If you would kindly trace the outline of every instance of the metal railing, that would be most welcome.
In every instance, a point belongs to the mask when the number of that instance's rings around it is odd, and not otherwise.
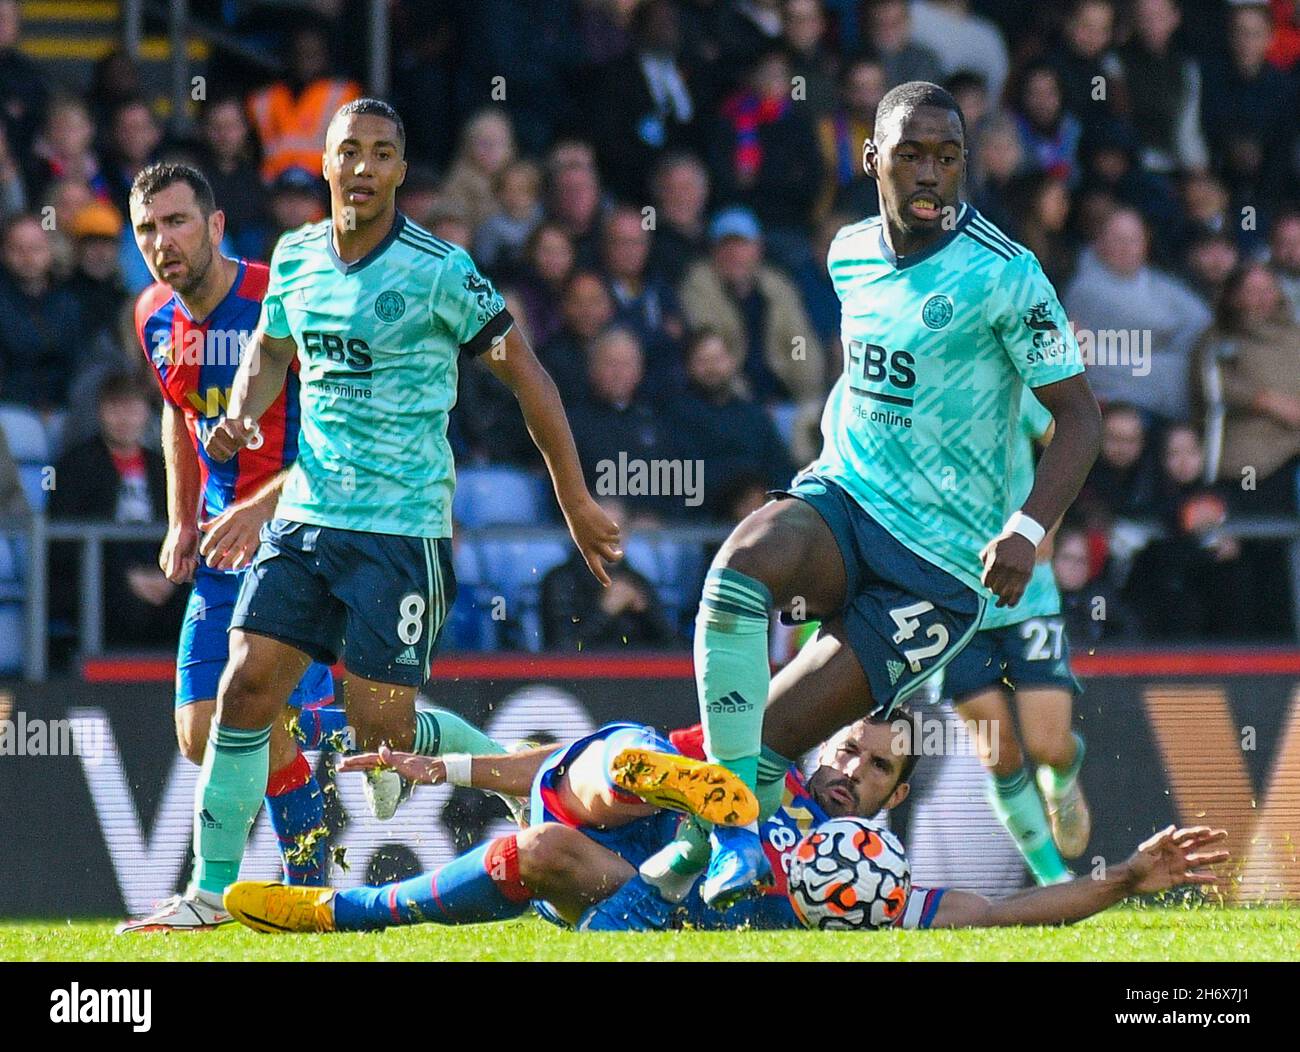
[[[169,43],[171,111],[173,123],[182,129],[187,125],[192,82],[187,43],[191,34],[268,72],[279,74],[284,68],[283,58],[250,46],[233,35],[192,16],[188,0],[124,0],[120,28],[123,44],[128,54],[136,56],[143,38],[146,13],[166,20]],[[369,0],[365,16],[367,45],[367,86],[369,93],[381,97],[389,95],[391,72],[390,65],[391,27],[387,0]]]
[[[49,627],[49,549],[52,542],[73,542],[80,545],[78,633],[78,651],[84,658],[104,653],[105,598],[103,594],[104,544],[116,542],[161,541],[167,531],[166,523],[126,524],[80,520],[51,520],[40,514],[28,520],[0,520],[0,534],[27,538],[26,578],[24,582],[25,629],[23,675],[30,682],[45,681],[48,671]],[[1244,540],[1274,540],[1288,543],[1293,622],[1300,642],[1300,519],[1272,517],[1234,520],[1221,527],[1222,534]],[[521,541],[568,540],[568,533],[559,526],[484,526],[459,528],[458,536],[465,541]],[[717,526],[673,526],[651,533],[630,531],[624,541],[639,537],[692,544],[718,544],[727,538],[730,528]]]

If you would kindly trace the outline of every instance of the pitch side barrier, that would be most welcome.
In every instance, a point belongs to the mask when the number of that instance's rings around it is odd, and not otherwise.
[[[1076,709],[1076,723],[1090,745],[1082,779],[1094,813],[1093,838],[1075,870],[1087,874],[1124,857],[1149,833],[1172,822],[1223,825],[1238,865],[1226,892],[1232,901],[1300,901],[1300,777],[1300,650],[1129,651],[1079,656],[1077,666],[1086,689]],[[192,796],[198,769],[178,755],[173,735],[170,660],[87,659],[80,678],[42,684],[14,683],[0,692],[0,917],[120,916],[140,912],[181,887],[188,872]],[[668,730],[698,718],[689,655],[528,655],[444,658],[420,701],[456,710],[503,741],[571,741],[608,720],[634,718]],[[1017,854],[985,804],[982,772],[961,724],[945,705],[923,706],[910,733],[922,755],[909,802],[890,817],[911,855],[915,879],[1005,895],[1026,880]],[[438,865],[475,842],[508,827],[504,805],[473,790],[421,786],[390,823],[377,823],[368,815],[359,775],[336,776],[329,754],[311,755],[326,791],[337,884],[384,881]],[[279,866],[273,834],[263,815],[257,821],[242,873],[247,878],[274,878]]]

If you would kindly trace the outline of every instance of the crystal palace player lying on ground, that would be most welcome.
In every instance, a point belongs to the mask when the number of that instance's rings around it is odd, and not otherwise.
[[[699,728],[674,733],[670,743],[642,724],[612,723],[566,748],[553,746],[507,755],[426,757],[384,752],[348,758],[344,769],[367,769],[389,763],[413,781],[437,784],[448,780],[510,795],[531,795],[531,826],[484,844],[433,872],[381,887],[335,890],[252,882],[235,883],[226,894],[227,909],[242,923],[264,932],[369,930],[416,923],[461,924],[514,918],[532,907],[548,920],[586,930],[659,930],[685,923],[697,928],[801,928],[784,890],[790,854],[809,831],[831,817],[874,815],[906,799],[915,755],[897,746],[900,727],[863,718],[823,745],[817,769],[806,780],[794,766],[787,769],[780,806],[761,825],[762,845],[776,881],[767,891],[720,911],[703,903],[698,879],[688,876],[667,896],[638,876],[637,867],[673,840],[681,815],[646,803],[652,801],[718,818],[689,791],[667,800],[644,788],[699,771],[700,762],[677,755],[676,741],[685,751],[700,752]],[[1223,830],[1167,828],[1144,843],[1129,860],[1109,867],[1104,877],[1032,889],[998,902],[961,890],[915,887],[896,913],[895,926],[913,928],[1054,924],[1082,919],[1131,895],[1161,891],[1179,884],[1211,884],[1216,878],[1206,868],[1227,860]]]

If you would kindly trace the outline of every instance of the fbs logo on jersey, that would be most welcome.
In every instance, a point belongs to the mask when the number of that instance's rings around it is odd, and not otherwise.
[[[932,330],[942,329],[950,323],[954,315],[954,309],[952,299],[944,294],[937,294],[930,297],[923,306],[921,314],[923,323]]]
[[[377,297],[375,304],[375,314],[382,321],[390,323],[396,321],[402,317],[405,311],[405,301],[401,293],[395,290],[386,290]]]

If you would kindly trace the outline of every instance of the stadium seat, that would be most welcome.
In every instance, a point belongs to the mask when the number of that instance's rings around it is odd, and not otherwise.
[[[782,440],[787,448],[793,448],[795,427],[800,413],[800,407],[795,404],[778,403],[769,407],[769,414]]]
[[[704,568],[705,555],[703,546],[696,542],[685,542],[644,535],[633,535],[627,539],[625,546],[626,558],[630,566],[645,576],[653,584],[670,622],[679,627],[694,615]]]
[[[24,406],[11,403],[0,405],[0,425],[4,430],[11,454],[18,463],[39,463],[44,464],[49,462],[49,443],[42,418],[37,412]]]
[[[484,585],[477,544],[472,540],[460,540],[453,547],[453,565],[457,586],[456,598],[443,633],[441,649],[451,651],[489,652],[499,649],[501,642],[498,636],[498,623],[492,620],[491,589]]]
[[[565,541],[509,540],[464,541],[462,548],[473,546],[475,562],[472,571],[477,606],[492,623],[501,646],[537,651],[543,648],[540,587],[545,574],[568,558],[569,546]],[[493,619],[492,614],[499,610],[505,617]]]
[[[47,464],[19,463],[18,468],[20,480],[29,504],[34,511],[44,511],[48,497],[48,492],[45,488],[44,483]]]
[[[47,441],[47,451],[51,463],[55,462],[63,452],[63,436],[68,414],[64,411],[56,411],[49,413],[44,422]]]
[[[497,525],[536,525],[547,519],[549,489],[542,479],[521,470],[503,467],[470,467],[457,471],[457,486],[453,506],[453,516],[456,522],[468,527]]]
[[[23,665],[24,615],[22,601],[0,601],[0,676],[11,675],[21,672]]]
[[[48,495],[42,484],[44,469],[52,462],[48,437],[40,415],[27,407],[13,404],[0,405],[0,424],[3,428],[10,452],[19,469],[20,480],[30,505],[39,512],[44,509]]]

